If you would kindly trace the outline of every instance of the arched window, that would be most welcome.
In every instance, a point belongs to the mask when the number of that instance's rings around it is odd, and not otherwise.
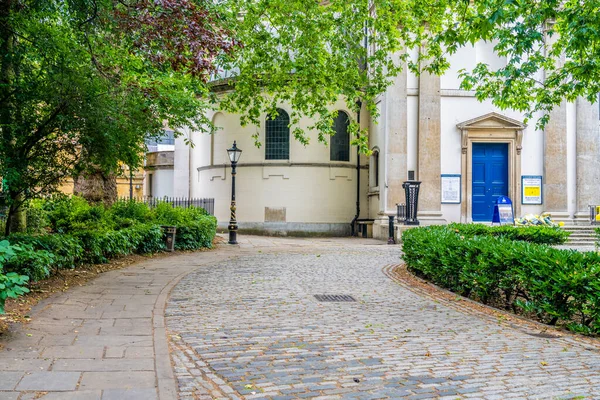
[[[290,132],[289,125],[290,121],[289,116],[283,109],[277,109],[277,115],[272,119],[270,115],[266,118],[265,156],[266,160],[285,160],[289,159],[289,150]]]
[[[345,112],[339,111],[334,123],[333,130],[334,128],[335,134],[331,137],[330,146],[330,161],[349,161],[350,147],[350,141],[348,128],[349,124],[349,117]]]
[[[379,185],[379,150],[377,149],[373,149],[370,161],[370,186],[373,187],[378,187]]]

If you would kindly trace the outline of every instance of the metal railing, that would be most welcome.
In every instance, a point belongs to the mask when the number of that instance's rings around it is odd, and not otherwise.
[[[398,203],[397,206],[397,219],[399,223],[403,223],[404,224],[406,220],[406,204],[402,203],[403,204]]]
[[[598,215],[600,215],[600,205],[589,205],[590,217],[590,221],[591,225],[600,225],[600,220],[598,220]]]
[[[174,207],[188,208],[194,206],[204,208],[209,215],[214,215],[214,198],[198,198],[176,197],[149,197],[137,198],[133,197],[132,201],[141,202],[145,203],[151,208],[153,208],[160,203],[167,203]],[[129,197],[123,197],[118,200],[125,201],[130,201]]]

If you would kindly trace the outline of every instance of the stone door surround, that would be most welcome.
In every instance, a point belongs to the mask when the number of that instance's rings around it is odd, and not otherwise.
[[[457,124],[457,128],[461,131],[461,172],[462,178],[461,189],[463,201],[461,205],[461,222],[472,222],[472,142],[491,143],[508,143],[508,195],[513,202],[515,216],[520,216],[521,170],[521,155],[523,131],[527,126],[520,122],[497,113],[494,112]]]

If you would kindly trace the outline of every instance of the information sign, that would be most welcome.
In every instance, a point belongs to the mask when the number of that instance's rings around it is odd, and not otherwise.
[[[461,203],[461,174],[441,174],[441,204],[457,204]]]
[[[525,176],[522,176],[522,204],[541,205],[543,202],[542,180],[542,176],[534,176],[529,175]]]
[[[492,223],[506,224],[510,224],[514,225],[514,215],[513,211],[512,202],[508,197],[504,196],[500,196],[497,200],[494,209]]]

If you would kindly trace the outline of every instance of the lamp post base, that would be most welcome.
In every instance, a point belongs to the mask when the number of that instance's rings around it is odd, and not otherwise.
[[[229,239],[228,244],[238,244],[237,239],[237,231],[233,230],[230,230],[229,233]]]

